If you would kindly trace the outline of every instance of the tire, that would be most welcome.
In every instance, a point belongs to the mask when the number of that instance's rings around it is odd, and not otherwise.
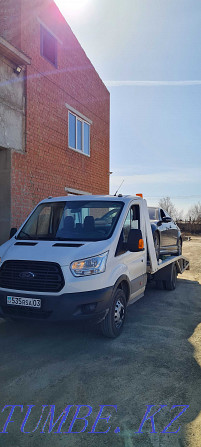
[[[176,265],[174,262],[171,267],[170,274],[169,278],[164,282],[165,284],[165,289],[170,291],[175,289],[176,288],[177,274],[177,270]]]
[[[103,335],[109,338],[115,338],[121,334],[125,320],[126,312],[126,299],[124,291],[121,289],[117,289],[115,292],[113,299],[112,304],[108,313],[105,318],[101,323],[101,330]]]
[[[154,233],[153,238],[154,242],[154,246],[156,254],[157,261],[159,260],[160,254],[160,241],[158,233]]]
[[[177,253],[176,253],[178,256],[182,254],[182,240],[183,239],[179,238],[177,246]]]

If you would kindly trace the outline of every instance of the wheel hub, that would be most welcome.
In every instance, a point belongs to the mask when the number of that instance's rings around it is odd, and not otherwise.
[[[114,318],[115,325],[118,329],[122,324],[124,319],[125,313],[125,311],[123,303],[119,300],[118,300],[115,306],[115,309]]]

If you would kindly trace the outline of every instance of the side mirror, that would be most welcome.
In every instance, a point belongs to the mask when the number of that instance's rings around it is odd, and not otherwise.
[[[142,234],[141,230],[137,229],[132,229],[129,231],[127,245],[127,249],[132,252],[138,252],[144,250],[144,243],[142,238]]]
[[[173,222],[171,221],[173,220],[169,217],[163,217],[162,220],[162,222],[167,223]]]
[[[16,234],[17,230],[17,228],[13,227],[12,229],[11,227],[10,234],[9,239],[10,239]]]
[[[161,220],[157,222],[157,226],[161,226],[163,222],[163,220],[162,222]]]

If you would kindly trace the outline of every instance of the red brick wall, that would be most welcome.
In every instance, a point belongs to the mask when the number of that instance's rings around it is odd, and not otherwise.
[[[12,225],[19,226],[38,201],[50,195],[54,196],[65,195],[65,186],[98,194],[109,194],[109,93],[58,9],[52,1],[46,0],[21,0],[21,50],[31,57],[31,66],[27,66],[27,75],[26,92],[27,96],[26,129],[26,154],[12,153]],[[65,102],[93,121],[90,130],[90,157],[78,153],[68,148],[68,113]],[[42,57],[40,55],[40,20],[58,37],[58,65],[57,69]]]

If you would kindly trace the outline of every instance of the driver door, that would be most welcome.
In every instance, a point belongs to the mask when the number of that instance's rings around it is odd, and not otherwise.
[[[121,233],[117,247],[116,256],[121,256],[121,262],[127,266],[129,278],[131,283],[131,295],[138,294],[139,290],[145,286],[146,282],[146,250],[141,251],[137,252],[130,252],[127,248],[127,244],[128,236],[130,229],[140,229],[140,206],[136,204],[131,206],[126,217]],[[133,296],[130,297],[133,298]]]

